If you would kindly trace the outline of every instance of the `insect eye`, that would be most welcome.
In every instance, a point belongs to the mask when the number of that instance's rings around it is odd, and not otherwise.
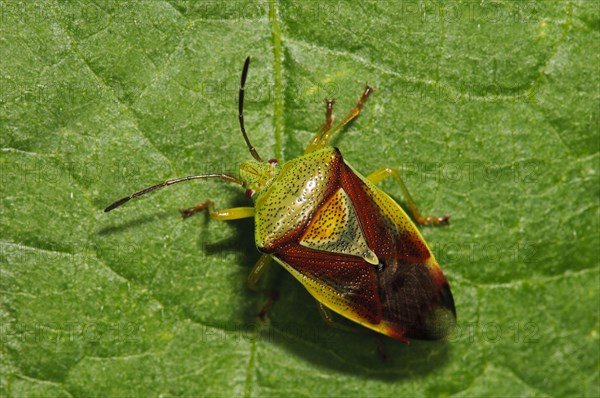
[[[270,163],[272,165],[274,165],[278,163],[277,159],[271,159],[267,162]]]
[[[255,191],[251,189],[247,189],[245,192],[245,194],[248,198],[252,198],[253,194],[254,196]]]

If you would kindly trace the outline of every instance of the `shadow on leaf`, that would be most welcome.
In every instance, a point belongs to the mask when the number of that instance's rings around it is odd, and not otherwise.
[[[155,221],[158,219],[163,219],[168,218],[174,215],[170,212],[163,212],[147,215],[142,216],[120,224],[101,228],[97,231],[97,235],[102,236],[108,236],[114,234],[122,233],[128,230],[137,228],[144,225]]]

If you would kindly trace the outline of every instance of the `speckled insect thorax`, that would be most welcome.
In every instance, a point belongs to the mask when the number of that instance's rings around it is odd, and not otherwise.
[[[343,159],[338,150],[332,147],[327,147],[286,163],[282,166],[276,177],[269,182],[267,189],[255,195],[256,223],[255,237],[257,246],[267,252],[288,240],[298,240],[302,246],[330,252],[348,254],[363,258],[371,264],[377,264],[378,258],[369,248],[362,232],[358,218],[347,193],[336,184],[330,183],[338,180]]]
[[[258,192],[252,197],[255,201],[255,238],[257,246],[267,252],[282,238],[291,234],[303,232],[307,223],[320,206],[324,199],[330,196],[336,188],[330,181],[337,179],[334,174],[339,167],[335,167],[343,161],[337,149],[328,147],[290,161],[281,166],[276,179],[272,180],[267,189]]]
[[[281,166],[274,165],[274,176],[260,184],[261,189],[256,189],[256,194],[252,196],[255,203],[255,238],[257,247],[268,251],[280,239],[285,235],[289,235],[292,230],[297,230],[301,232],[306,224],[323,200],[331,194],[327,187],[334,187],[329,182],[332,178],[332,172],[336,169],[335,164],[341,161],[341,157],[335,148],[328,147],[285,163]],[[246,181],[244,173],[240,173],[242,178]]]

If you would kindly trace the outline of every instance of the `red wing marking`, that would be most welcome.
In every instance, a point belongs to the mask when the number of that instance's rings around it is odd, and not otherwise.
[[[345,241],[339,238],[341,233],[332,226],[315,218],[319,211],[315,211],[309,219],[263,249],[277,257],[304,285],[316,299],[340,314],[391,337],[404,341],[408,338],[438,339],[447,335],[455,323],[456,315],[452,295],[446,279],[414,225],[393,200],[358,176],[348,165],[336,157],[335,167],[330,170],[328,193],[321,203],[319,209],[324,206],[341,188],[349,200],[368,247],[378,260],[378,264],[370,264],[359,256],[348,254],[348,250],[342,253],[306,247],[333,244],[341,248]],[[343,208],[346,204],[336,203],[334,209]],[[300,242],[307,236],[304,246]],[[347,222],[339,213],[337,217]]]
[[[368,263],[361,258],[353,256],[319,251],[296,244],[291,244],[279,250],[275,255],[299,273],[322,286],[319,299],[323,303],[333,303],[346,309],[340,313],[348,317],[347,312],[355,313],[362,319],[374,325],[379,324],[382,318],[381,307],[377,293],[377,284],[374,266]]]
[[[371,190],[360,177],[355,174],[353,170],[344,163],[340,175],[340,184],[352,200],[369,247],[373,250],[378,257],[394,257],[405,263],[423,263],[429,259],[430,253],[426,245],[417,234],[411,233],[411,229],[415,227],[408,218],[405,225],[397,225],[386,215],[375,201]],[[393,205],[398,206],[394,201]]]

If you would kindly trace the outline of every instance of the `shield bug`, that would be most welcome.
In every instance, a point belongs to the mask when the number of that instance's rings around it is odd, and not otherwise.
[[[318,303],[327,320],[331,310],[365,327],[404,342],[410,338],[425,339],[439,339],[448,335],[456,323],[456,312],[449,284],[423,238],[410,218],[394,200],[375,185],[390,176],[398,182],[414,220],[419,224],[448,224],[448,217],[422,217],[396,169],[388,167],[381,168],[364,177],[346,162],[337,148],[329,146],[330,137],[357,117],[373,89],[367,84],[356,105],[340,123],[333,124],[334,100],[326,100],[326,121],[307,146],[302,156],[281,164],[275,160],[263,161],[248,139],[243,118],[244,88],[250,61],[247,57],[243,67],[239,92],[238,110],[241,133],[253,158],[240,165],[239,177],[223,174],[196,175],[170,180],[154,185],[114,202],[104,210],[110,211],[132,199],[158,189],[181,182],[197,179],[218,178],[241,185],[255,206],[217,210],[210,200],[181,211],[184,219],[205,209],[213,219],[228,220],[255,217],[255,246],[263,253],[249,275],[248,286],[254,287],[272,258],[301,282]]]

